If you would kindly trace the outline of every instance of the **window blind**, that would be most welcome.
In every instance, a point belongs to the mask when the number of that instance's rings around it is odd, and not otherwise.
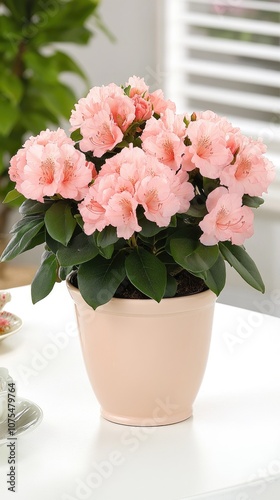
[[[268,147],[268,155],[280,170],[280,22],[280,3],[275,1],[247,0],[164,0],[160,5],[161,46],[165,95],[176,102],[178,112],[189,112],[210,109],[230,119],[234,126],[240,127],[243,132],[253,137],[262,137]]]

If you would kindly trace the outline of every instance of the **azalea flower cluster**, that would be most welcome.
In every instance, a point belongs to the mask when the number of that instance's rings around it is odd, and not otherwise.
[[[75,142],[61,129],[54,131],[47,130],[29,139],[12,159],[9,172],[11,178],[16,184],[16,189],[27,198],[43,202],[45,197],[57,197],[76,200],[84,223],[84,231],[88,236],[109,226],[115,227],[119,238],[129,239],[135,232],[141,232],[141,216],[161,227],[167,227],[175,214],[187,214],[194,200],[200,197],[207,209],[198,223],[202,233],[199,240],[205,245],[214,245],[218,242],[227,241],[240,245],[253,234],[253,210],[244,203],[244,194],[251,197],[262,196],[275,176],[274,167],[265,156],[266,148],[261,141],[245,137],[238,128],[234,128],[228,120],[210,111],[179,115],[173,102],[165,99],[161,90],[151,93],[144,80],[135,76],[130,78],[124,87],[113,84],[92,88],[86,97],[79,100],[70,117],[71,132],[80,132],[79,141]],[[213,181],[211,189],[205,189],[207,179]]]

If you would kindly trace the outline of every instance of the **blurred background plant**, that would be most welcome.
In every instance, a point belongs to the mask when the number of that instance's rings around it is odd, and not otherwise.
[[[87,76],[75,60],[59,48],[65,44],[87,45],[98,29],[110,36],[99,15],[100,0],[0,0],[0,234],[5,232],[8,213],[11,208],[2,202],[6,194],[13,186],[8,177],[9,160],[22,145],[28,136],[37,134],[47,127],[59,126],[64,119],[68,119],[77,97],[70,82],[74,75],[84,82],[86,91],[89,85]]]

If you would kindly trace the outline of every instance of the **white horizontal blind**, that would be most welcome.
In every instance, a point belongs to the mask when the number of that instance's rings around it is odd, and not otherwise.
[[[161,46],[164,71],[164,89],[166,96],[176,102],[178,112],[188,112],[211,109],[217,113],[227,117],[246,134],[255,137],[262,137],[269,148],[269,156],[280,169],[280,5],[279,1],[244,0],[165,0],[159,3],[161,18]]]

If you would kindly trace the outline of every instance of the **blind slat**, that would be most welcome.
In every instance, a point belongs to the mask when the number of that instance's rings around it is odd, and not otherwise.
[[[208,86],[187,84],[185,87],[180,90],[186,98],[194,98],[201,101],[214,102],[226,105],[231,105],[234,103],[235,106],[245,109],[250,109],[268,112],[270,111],[279,109],[280,99],[272,96],[260,94],[255,94],[238,91],[229,90],[221,88],[213,88]]]
[[[238,9],[245,9],[262,10],[268,12],[273,12],[280,13],[280,4],[276,2],[256,0],[243,0],[235,7]],[[212,0],[190,0],[192,1],[189,3],[198,4],[210,5],[214,8],[216,7]],[[225,12],[231,8],[234,8],[234,4],[230,5],[230,3],[217,3],[217,8],[225,9]]]
[[[189,12],[180,20],[183,22],[187,25],[200,27],[221,29],[222,31],[231,30],[246,33],[254,33],[279,37],[280,35],[280,26],[278,23],[248,19],[207,14],[200,14]]]
[[[211,62],[204,60],[199,60],[189,59],[188,61],[183,63],[183,67],[188,74],[193,75],[197,75],[211,77],[216,79],[236,81],[280,88],[280,73],[277,71],[269,70],[261,68],[245,67],[241,65]],[[279,106],[280,104],[280,98],[279,100]]]
[[[185,37],[182,42],[185,47],[200,50],[206,52],[213,52],[223,54],[242,56],[273,61],[280,61],[280,51],[278,46],[272,46],[268,44],[255,43],[251,42],[246,42],[238,40],[233,40],[223,39],[221,44],[221,38],[218,38],[203,36],[192,35],[191,37]]]

